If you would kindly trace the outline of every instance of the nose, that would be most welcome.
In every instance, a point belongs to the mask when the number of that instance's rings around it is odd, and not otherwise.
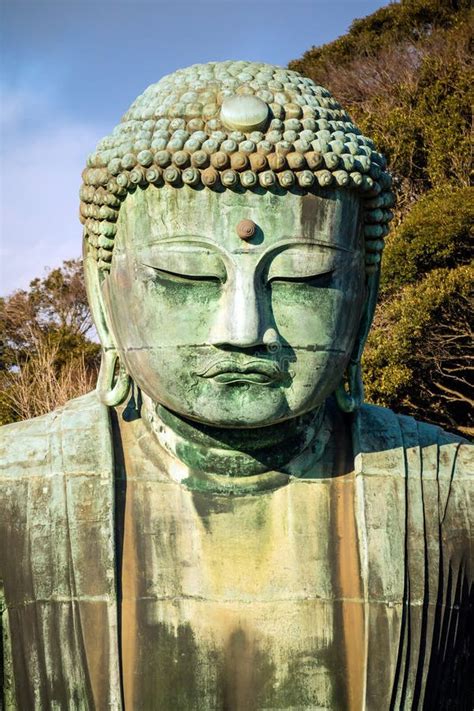
[[[253,270],[246,271],[242,270],[236,270],[230,279],[226,282],[218,313],[210,334],[210,343],[217,346],[228,345],[244,348],[254,347],[262,344],[263,306],[257,292]]]

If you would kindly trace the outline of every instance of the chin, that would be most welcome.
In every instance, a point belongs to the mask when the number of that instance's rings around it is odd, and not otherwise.
[[[326,394],[322,398],[312,397],[310,401],[289,402],[289,392],[283,388],[273,388],[250,384],[228,385],[217,388],[218,392],[209,392],[210,388],[205,388],[205,392],[198,393],[191,404],[178,397],[158,396],[152,399],[181,416],[209,426],[225,428],[235,428],[240,429],[265,427],[274,425],[304,414],[312,410],[325,400]]]

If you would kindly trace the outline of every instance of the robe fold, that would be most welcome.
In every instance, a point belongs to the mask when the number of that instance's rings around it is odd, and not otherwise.
[[[154,511],[147,513],[139,484],[129,492],[133,512],[146,520],[133,519],[127,536],[155,560],[139,571],[125,601],[122,563],[123,517],[116,500],[120,485],[115,472],[127,477],[127,462],[117,466],[117,428],[113,429],[109,412],[92,392],[47,415],[1,428],[0,517],[0,568],[4,705],[7,710],[157,710],[344,709],[452,709],[469,711],[472,707],[473,617],[472,448],[458,437],[379,407],[364,405],[353,420],[354,471],[340,477],[293,479],[280,489],[234,498],[235,536],[278,540],[278,549],[261,558],[257,544],[247,550],[248,576],[256,576],[252,584],[238,577],[240,562],[229,568],[231,591],[212,572],[206,554],[213,544],[223,546],[221,529],[226,513],[205,513],[193,494],[161,473],[148,487]],[[170,560],[185,560],[186,571],[163,577]],[[123,630],[125,603],[137,611],[129,629]],[[148,651],[132,659],[123,639]],[[191,631],[193,657],[182,643],[182,630]],[[258,501],[259,528],[246,513]],[[233,556],[232,542],[225,543],[227,560]],[[132,676],[137,680],[132,690],[124,681]],[[179,672],[171,678],[170,658]],[[160,630],[166,630],[166,649],[161,640]],[[137,662],[131,673],[123,666]],[[234,624],[226,643],[223,634]],[[247,642],[252,629],[252,653]]]

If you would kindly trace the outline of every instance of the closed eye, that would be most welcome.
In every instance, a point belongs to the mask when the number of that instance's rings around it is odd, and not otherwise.
[[[335,270],[333,269],[322,273],[306,276],[272,276],[268,281],[269,284],[279,283],[283,284],[287,283],[304,284],[316,287],[322,287],[329,286],[330,284]]]
[[[155,274],[163,279],[178,283],[207,282],[221,284],[222,280],[219,276],[213,275],[198,275],[178,273],[149,265],[148,266],[152,269]]]

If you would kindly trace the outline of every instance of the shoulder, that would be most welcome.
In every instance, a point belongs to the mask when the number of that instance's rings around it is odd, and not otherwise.
[[[86,466],[88,470],[103,449],[107,450],[107,440],[111,440],[108,408],[102,405],[94,391],[83,396],[70,401],[60,408],[40,417],[0,427],[0,478],[19,478],[31,476],[51,475],[59,470],[64,471]]]
[[[366,444],[372,444],[376,447],[383,443],[390,444],[408,444],[417,445],[422,447],[436,444],[445,445],[451,444],[455,445],[466,444],[469,448],[470,444],[465,438],[446,431],[438,426],[419,421],[412,417],[395,413],[390,409],[368,404],[364,404],[356,414],[355,424]]]
[[[364,404],[354,417],[353,438],[356,457],[363,458],[365,467],[375,472],[381,468],[386,468],[388,464],[400,473],[406,470],[407,460],[422,456],[426,472],[430,469],[456,471],[458,477],[461,471],[466,472],[472,460],[474,448],[466,439],[448,432],[437,426],[419,421],[411,417],[397,414],[390,409]]]
[[[474,447],[466,439],[445,431],[440,427],[418,421],[411,417],[395,414],[392,410],[365,404],[355,416],[353,434],[356,475],[370,478],[376,487],[381,486],[383,481],[390,488],[397,489],[399,497],[409,496],[413,510],[424,510],[429,519],[437,521],[450,536],[456,531],[459,548],[463,550],[472,545],[469,541],[472,524],[472,506],[474,463]]]

